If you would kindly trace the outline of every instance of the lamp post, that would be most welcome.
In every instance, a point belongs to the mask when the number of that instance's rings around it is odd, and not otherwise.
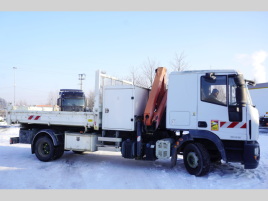
[[[15,94],[16,90],[15,92],[16,85],[15,78],[15,71],[17,68],[18,67],[13,67],[14,73],[14,103],[13,103],[15,107],[16,102],[15,101]]]
[[[85,80],[86,74],[79,74],[79,80],[81,81],[80,84],[80,88],[82,91],[82,80]]]

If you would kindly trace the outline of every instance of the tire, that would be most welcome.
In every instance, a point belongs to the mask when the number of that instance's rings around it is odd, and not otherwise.
[[[50,161],[54,159],[56,154],[54,145],[51,139],[52,138],[46,137],[48,136],[44,136],[37,139],[37,140],[35,144],[35,154],[37,158],[41,161],[46,162]]]
[[[187,145],[186,146],[183,153],[183,158],[185,167],[187,170],[191,175],[200,176],[206,175],[209,172],[210,168],[210,157],[208,152],[201,143],[191,143]]]

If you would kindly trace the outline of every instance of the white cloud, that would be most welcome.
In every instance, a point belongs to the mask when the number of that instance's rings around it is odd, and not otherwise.
[[[254,74],[254,79],[256,82],[257,83],[262,83],[267,81],[266,78],[266,70],[264,64],[264,63],[268,56],[268,52],[263,51],[260,51],[253,53],[251,56],[253,68]]]
[[[242,64],[243,67],[242,67],[241,71],[247,73],[246,77],[254,80],[256,83],[260,83],[267,82],[267,74],[265,64],[266,60],[268,57],[268,52],[261,50],[259,51],[257,51],[251,54],[237,54],[235,57],[237,61]]]

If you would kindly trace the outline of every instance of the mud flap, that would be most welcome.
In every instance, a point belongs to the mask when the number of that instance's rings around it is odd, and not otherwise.
[[[176,166],[177,162],[177,148],[173,148],[172,151],[171,160],[170,167],[172,168]]]
[[[10,140],[10,144],[12,144],[21,143],[19,141],[19,137],[11,137]]]

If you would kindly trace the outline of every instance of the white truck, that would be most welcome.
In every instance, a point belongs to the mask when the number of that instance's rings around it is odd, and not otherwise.
[[[268,126],[268,101],[267,103],[268,97],[268,82],[266,83],[259,83],[254,86],[249,86],[249,91],[253,102],[259,112],[259,120],[260,126]]]
[[[65,151],[69,150],[78,153],[98,151],[102,147],[111,146],[122,153],[123,158],[142,160],[152,160],[165,159],[169,160],[172,167],[176,165],[178,155],[183,155],[184,166],[190,174],[198,176],[206,175],[209,171],[211,163],[216,161],[237,162],[243,164],[245,169],[253,169],[258,166],[260,158],[260,149],[258,141],[259,115],[257,109],[253,107],[243,75],[234,70],[213,70],[173,72],[169,75],[167,88],[166,67],[157,67],[153,86],[149,89],[136,86],[129,82],[116,79],[101,72],[100,70],[96,71],[94,108],[92,112],[44,111],[15,110],[11,105],[7,113],[8,124],[17,123],[21,125],[19,137],[11,139],[11,143],[31,143],[31,151],[40,161],[50,161],[61,157]],[[218,98],[220,102],[215,102],[207,98],[215,91],[220,92]]]

